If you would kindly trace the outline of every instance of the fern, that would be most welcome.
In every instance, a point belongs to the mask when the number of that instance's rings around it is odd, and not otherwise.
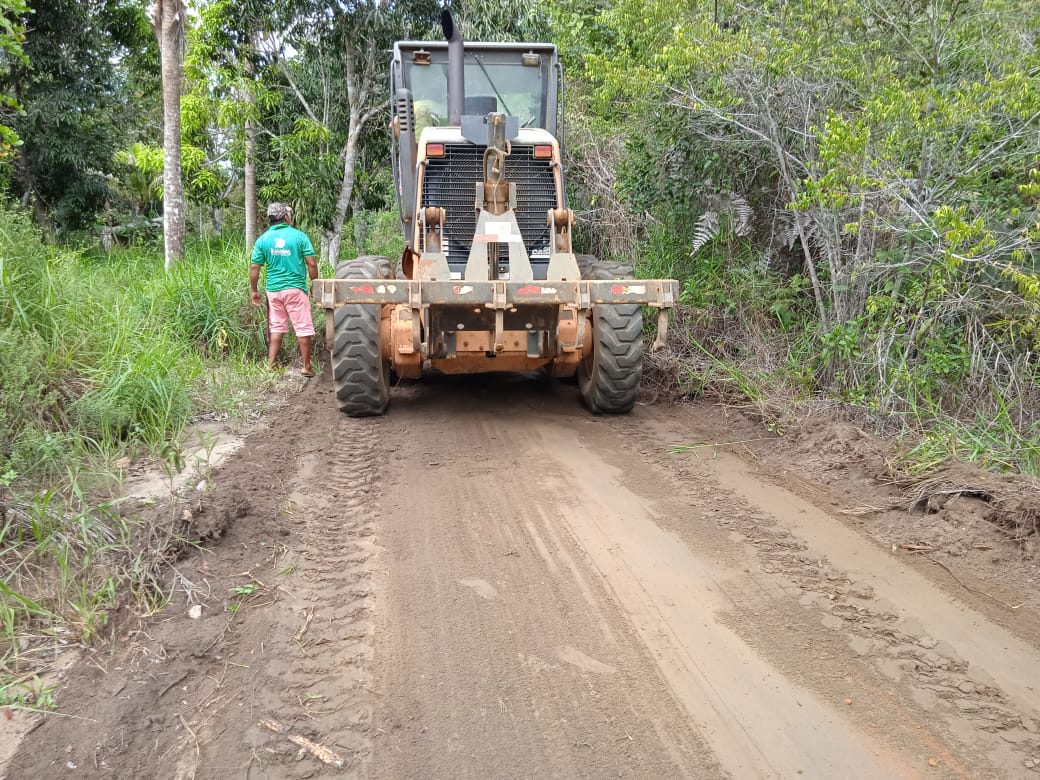
[[[730,203],[730,207],[732,214],[733,233],[738,237],[744,237],[749,235],[752,230],[752,222],[754,213],[748,201],[742,196],[736,193],[729,193]]]
[[[707,210],[697,220],[690,252],[691,257],[697,253],[701,248],[718,236],[720,229],[720,216],[718,212],[713,210]]]
[[[697,220],[691,247],[691,256],[722,233],[723,217],[725,217],[730,230],[735,237],[746,237],[752,232],[754,213],[746,198],[736,192],[728,191],[711,196],[705,210]]]

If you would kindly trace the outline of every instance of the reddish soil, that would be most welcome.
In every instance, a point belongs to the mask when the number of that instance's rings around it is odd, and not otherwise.
[[[327,374],[307,384],[182,504],[149,509],[179,519],[186,507],[205,547],[176,563],[174,600],[162,613],[141,622],[119,617],[117,635],[71,668],[60,695],[61,713],[42,718],[1,773],[8,777],[303,778],[339,774],[362,777],[738,777],[1040,777],[1040,598],[1035,534],[1028,531],[1035,483],[954,470],[914,484],[888,472],[885,446],[849,423],[804,421],[779,438],[717,407],[641,405],[627,418],[592,417],[580,408],[575,388],[527,377],[436,378],[397,388],[387,417],[356,421],[336,413]]]

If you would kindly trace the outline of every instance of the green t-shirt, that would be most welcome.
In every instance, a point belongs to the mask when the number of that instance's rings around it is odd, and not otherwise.
[[[279,223],[272,226],[255,241],[250,263],[266,266],[265,290],[273,292],[294,288],[309,292],[309,279],[304,258],[315,255],[313,247],[306,234],[284,223]]]

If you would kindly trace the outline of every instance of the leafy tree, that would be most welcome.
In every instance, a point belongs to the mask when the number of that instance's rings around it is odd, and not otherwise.
[[[59,228],[83,228],[103,205],[109,193],[105,177],[112,169],[114,151],[122,146],[129,131],[126,117],[136,114],[135,97],[119,64],[142,56],[149,46],[146,19],[138,3],[131,0],[31,0],[28,5],[10,4],[9,10],[21,14],[9,29],[25,28],[23,48],[25,58],[9,58],[0,74],[0,94],[12,96],[22,108],[19,112],[6,103],[0,110],[1,123],[12,127],[24,143],[15,149],[12,193],[33,209],[38,223],[47,224],[52,213]]]
[[[273,109],[278,97],[269,89],[267,67],[261,51],[261,42],[275,26],[270,5],[253,0],[211,0],[200,9],[199,23],[191,33],[191,44],[186,65],[191,85],[189,100],[193,120],[189,140],[197,146],[205,149],[211,163],[218,160],[227,173],[227,185],[242,181],[245,212],[245,241],[247,249],[251,248],[257,232],[257,146],[261,113]],[[229,185],[222,195],[231,194]],[[233,160],[237,165],[227,166]]]
[[[24,38],[24,29],[20,21],[29,11],[25,0],[0,0],[0,73],[5,72],[12,62],[25,62],[25,57],[22,46]],[[0,159],[10,154],[11,147],[20,142],[16,133],[11,127],[0,123]],[[9,110],[18,108],[18,104],[12,94],[0,93],[0,104]]]
[[[713,5],[657,0],[560,0],[542,5],[572,73],[584,87],[587,122],[604,147],[621,135],[625,149],[609,162],[615,207],[625,207],[648,226],[646,236],[667,236],[667,253],[684,260],[687,270],[708,262],[724,237],[741,234],[770,265],[808,280],[802,289],[817,314],[806,326],[822,348],[815,351],[816,382],[856,395],[881,409],[904,408],[922,398],[937,398],[958,384],[1009,408],[1039,410],[1032,356],[1037,344],[1037,201],[1028,195],[1032,173],[1040,161],[1040,71],[1036,32],[1040,27],[1040,6],[1007,0],[973,4],[957,0],[928,0],[894,4],[876,0],[798,0],[749,6],[725,0]]]
[[[283,97],[276,111],[269,116],[267,160],[262,166],[269,174],[262,191],[267,199],[277,198],[300,204],[299,214],[322,230],[321,256],[335,262],[338,258],[344,224],[352,207],[363,140],[376,117],[389,116],[388,51],[395,40],[427,34],[440,9],[433,0],[388,3],[369,0],[329,5],[308,0],[299,0],[281,6],[273,20],[279,33],[265,38],[260,49],[271,72],[273,88]]]

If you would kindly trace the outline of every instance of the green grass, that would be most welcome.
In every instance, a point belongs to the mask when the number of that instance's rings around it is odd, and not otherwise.
[[[1002,405],[994,412],[976,415],[973,419],[963,420],[953,417],[932,406],[927,412],[919,410],[914,419],[918,426],[898,464],[909,473],[926,473],[950,460],[973,462],[987,470],[1008,473],[1016,472],[1034,476],[1040,475],[1040,423],[1022,427],[1013,420],[1006,406]]]
[[[201,244],[190,248],[186,258],[172,274],[165,274],[158,248],[117,250],[110,255],[44,247],[21,215],[0,209],[0,363],[4,391],[0,406],[0,478],[6,483],[67,489],[69,469],[86,461],[104,462],[110,455],[160,448],[177,438],[192,416],[207,412],[233,414],[251,401],[263,355],[262,318],[248,301],[247,262],[240,244]]]
[[[46,705],[50,699],[32,678],[44,656],[35,649],[53,642],[89,642],[104,628],[108,613],[124,586],[144,603],[162,596],[154,554],[175,540],[125,521],[104,499],[118,488],[118,470],[111,466],[120,457],[150,455],[176,465],[184,432],[194,417],[205,414],[235,417],[257,407],[276,376],[264,367],[263,318],[248,300],[247,258],[240,243],[199,243],[189,246],[185,260],[171,273],[165,273],[159,246],[120,249],[111,253],[46,246],[23,215],[0,205],[0,691],[21,706]]]

